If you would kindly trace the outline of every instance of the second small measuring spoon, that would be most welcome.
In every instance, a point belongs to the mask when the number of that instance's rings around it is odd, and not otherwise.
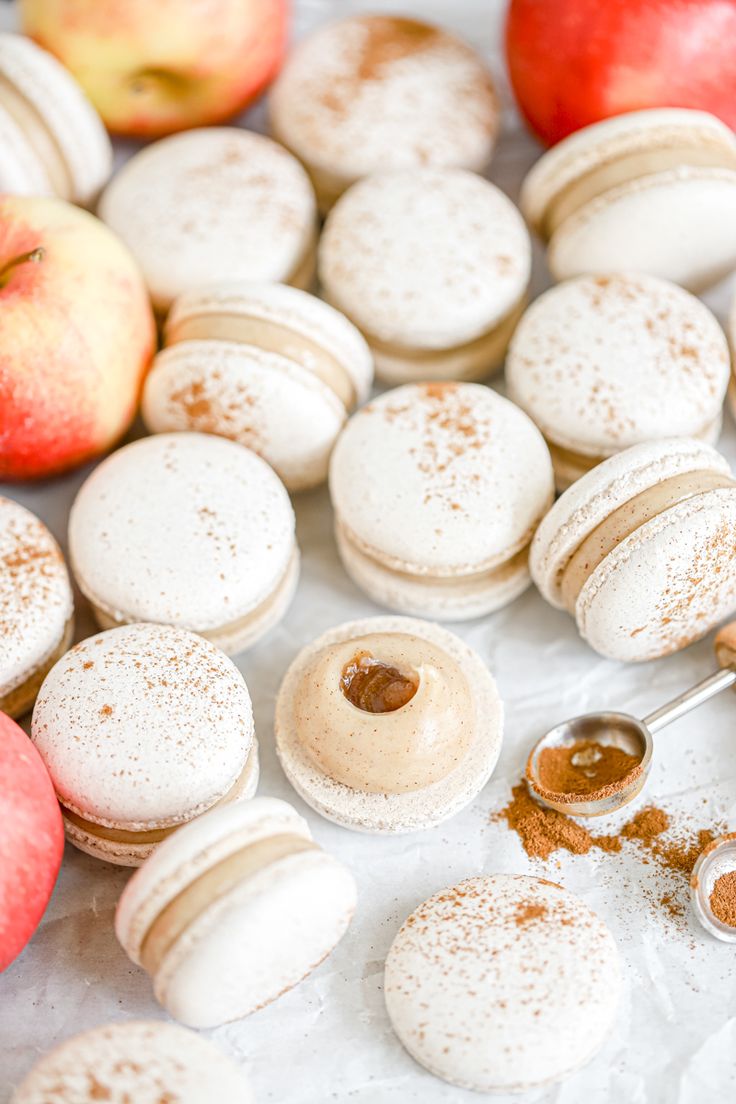
[[[555,726],[534,745],[527,761],[526,777],[533,794],[544,805],[573,816],[596,816],[615,812],[636,797],[645,783],[651,764],[654,734],[722,691],[736,685],[736,620],[720,630],[715,638],[715,651],[720,668],[694,686],[640,720],[627,713],[607,711],[582,715]],[[619,776],[585,793],[550,786],[545,765],[554,751],[561,751],[572,768],[584,778],[587,766],[594,777],[596,764],[602,762],[604,756],[614,757],[621,764]]]

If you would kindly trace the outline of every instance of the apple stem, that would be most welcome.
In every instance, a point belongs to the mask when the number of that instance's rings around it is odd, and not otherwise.
[[[5,286],[11,273],[16,267],[26,263],[38,263],[42,261],[45,255],[45,250],[41,245],[8,261],[0,270],[0,287]]]

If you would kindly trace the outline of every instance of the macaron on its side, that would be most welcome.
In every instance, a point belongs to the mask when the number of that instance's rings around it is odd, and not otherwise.
[[[381,834],[396,834],[428,829],[456,814],[472,800],[488,781],[500,753],[503,728],[503,706],[493,677],[475,652],[451,632],[428,622],[404,617],[382,616],[343,624],[327,631],[299,653],[284,676],[277,699],[275,721],[276,750],[285,773],[295,790],[320,815],[351,830]],[[394,652],[403,656],[402,666],[414,672],[418,683],[413,697],[400,708],[373,713],[351,703],[339,676],[343,661],[366,644],[377,650],[373,660],[388,663]],[[332,775],[314,758],[305,742],[311,725],[319,729],[318,745],[325,755],[334,754],[336,761],[350,764],[350,783]],[[424,783],[425,764],[419,759],[435,734],[435,725],[444,725],[456,747],[437,744],[429,772],[433,780]],[[391,747],[416,748],[416,762],[409,753],[391,768]],[[324,664],[336,676],[336,684],[323,684]],[[320,697],[310,703],[303,700],[306,693]],[[379,775],[385,775],[386,791],[382,791]],[[375,745],[373,758],[369,758],[368,745]],[[448,712],[451,695],[456,705]]]
[[[127,885],[116,913],[116,933],[129,956],[151,973],[157,998],[174,1017],[192,1026],[211,1027],[250,1014],[298,983],[331,951],[347,929],[355,907],[355,883],[346,868],[314,845],[306,822],[285,802],[261,797],[250,802],[211,813],[173,835]]]
[[[178,1026],[161,1021],[138,1021],[132,1020],[98,1027],[69,1039],[41,1058],[15,1091],[11,1104],[89,1104],[103,1100],[113,1104],[160,1104],[168,1100],[183,1104],[210,1104],[214,1099],[226,1104],[253,1104],[254,1098],[243,1070],[207,1040]]]
[[[729,382],[728,395],[728,404],[733,418],[736,419],[736,311],[736,298],[734,298],[729,314],[727,326],[727,333],[731,352],[732,366],[732,374]]]
[[[591,1059],[601,1046],[615,1021],[621,989],[621,968],[615,944],[606,926],[582,901],[555,884],[535,878],[502,874],[472,878],[434,895],[416,909],[397,934],[387,956],[384,989],[388,1015],[399,1038],[411,1056],[434,1075],[461,1087],[483,1092],[519,1092],[560,1081]]]

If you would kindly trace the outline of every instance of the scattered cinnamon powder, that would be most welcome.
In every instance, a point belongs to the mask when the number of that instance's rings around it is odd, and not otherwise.
[[[570,745],[545,748],[538,757],[538,783],[534,788],[542,797],[562,802],[571,802],[584,798],[596,800],[612,795],[630,784],[641,772],[641,762],[639,758],[614,745],[605,745],[593,740],[579,740]]]
[[[589,830],[562,813],[542,807],[531,795],[525,781],[512,788],[512,800],[497,816],[505,819],[509,827],[518,834],[528,855],[535,858],[548,859],[554,851],[562,849],[574,854],[586,854],[594,847],[607,851],[620,851],[621,841],[614,836],[593,836]]]
[[[526,901],[521,901],[518,906],[514,915],[514,921],[517,927],[521,927],[534,920],[541,919],[547,915],[547,906],[540,902]]]
[[[724,924],[736,928],[736,870],[732,870],[720,876],[715,882],[709,900],[711,909],[716,918]]]

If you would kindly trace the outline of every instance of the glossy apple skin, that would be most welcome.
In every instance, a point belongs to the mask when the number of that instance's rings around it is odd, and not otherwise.
[[[49,775],[35,747],[20,727],[5,714],[0,712],[0,860],[0,973],[12,962],[27,944],[39,924],[53,890],[62,859],[64,835],[61,813]]]
[[[736,0],[579,0],[511,0],[506,22],[506,53],[509,72],[517,102],[532,131],[548,146],[576,130],[610,116],[637,109],[670,106],[708,110],[736,129]]]
[[[22,29],[59,58],[78,79],[111,131],[122,135],[151,138],[228,119],[252,102],[275,76],[283,58],[288,32],[288,0],[21,0]]]
[[[155,327],[150,300],[136,263],[121,241],[93,215],[59,199],[0,196],[0,479],[35,479],[60,473],[108,450],[128,428],[136,412],[143,379],[155,348]],[[2,270],[13,259],[40,248],[43,259],[18,264],[3,275]]]

